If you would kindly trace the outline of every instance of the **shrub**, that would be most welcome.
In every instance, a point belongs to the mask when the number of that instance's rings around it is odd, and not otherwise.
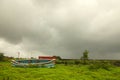
[[[88,70],[96,70],[100,69],[111,70],[111,68],[114,66],[112,65],[108,62],[97,62],[99,63],[90,64],[88,68],[90,69]]]
[[[0,61],[3,61],[4,59],[4,54],[2,53],[0,53]]]
[[[76,60],[74,61],[75,65],[81,64],[80,63],[80,61]]]

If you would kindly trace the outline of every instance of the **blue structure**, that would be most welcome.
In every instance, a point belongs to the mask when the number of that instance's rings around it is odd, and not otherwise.
[[[45,67],[50,68],[55,67],[55,60],[53,59],[54,60],[41,59],[31,59],[29,60],[12,60],[12,65],[16,67]]]

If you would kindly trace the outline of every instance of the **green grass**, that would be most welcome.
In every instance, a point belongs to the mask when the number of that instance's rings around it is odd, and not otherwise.
[[[93,70],[91,70],[89,69],[89,65],[80,65],[82,66],[74,65],[66,65],[68,66],[62,65],[56,65],[56,67],[54,68],[24,68],[12,67],[10,63],[6,62],[0,62],[0,80],[120,80],[120,67],[113,67],[109,70],[106,70],[101,68]]]

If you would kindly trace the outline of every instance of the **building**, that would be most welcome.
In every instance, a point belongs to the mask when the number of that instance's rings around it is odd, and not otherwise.
[[[54,56],[39,56],[38,59],[42,59],[51,60],[55,59],[56,61],[56,57]]]

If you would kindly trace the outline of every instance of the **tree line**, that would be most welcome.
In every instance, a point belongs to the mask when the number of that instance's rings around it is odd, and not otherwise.
[[[12,57],[4,56],[4,53],[0,53],[0,62],[5,61],[12,61],[10,60],[14,58]]]

